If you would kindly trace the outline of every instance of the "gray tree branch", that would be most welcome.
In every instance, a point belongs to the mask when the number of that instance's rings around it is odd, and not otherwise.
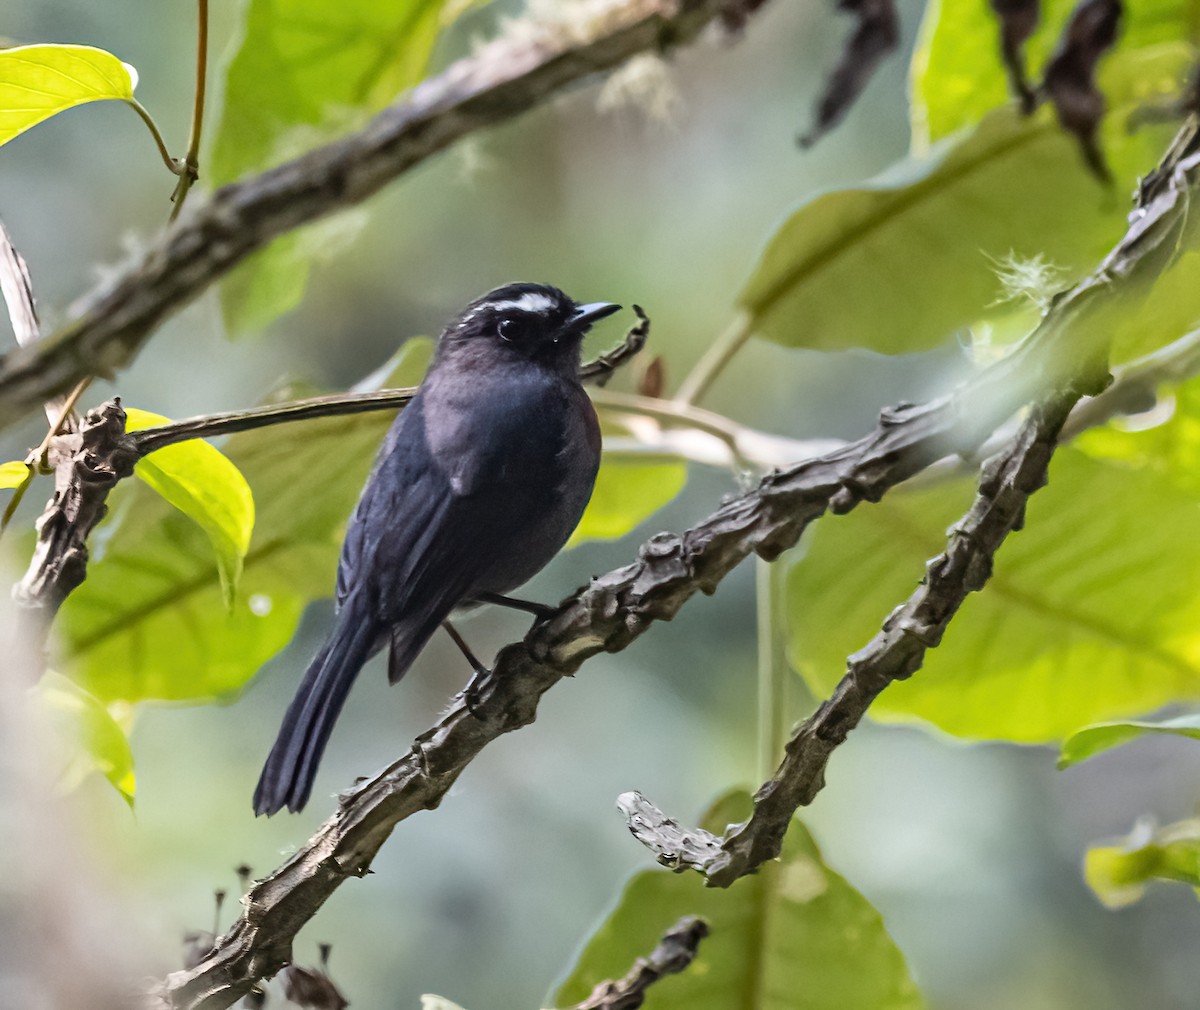
[[[90,375],[110,376],[129,363],[156,326],[252,253],[280,235],[366,199],[408,169],[474,131],[519,115],[572,83],[616,67],[639,51],[663,51],[690,41],[729,4],[729,0],[612,0],[583,9],[587,22],[505,35],[421,84],[358,131],[268,171],[221,188],[206,203],[187,213],[113,280],[89,294],[64,328],[34,347],[22,347],[0,358],[0,425],[6,425]]]
[[[702,873],[710,885],[725,887],[779,855],[789,823],[798,808],[811,802],[824,785],[824,770],[832,754],[864,716],[871,703],[892,682],[907,679],[921,667],[926,651],[936,647],[968,593],[982,589],[990,576],[995,553],[1009,533],[1021,527],[1027,498],[1046,482],[1048,465],[1066,417],[1083,394],[1099,390],[1104,382],[1093,382],[1087,389],[1073,385],[1034,406],[1008,448],[984,462],[978,493],[971,509],[952,530],[946,551],[928,563],[926,574],[911,597],[887,617],[880,631],[865,648],[849,657],[847,672],[830,698],[795,730],[785,748],[785,757],[774,775],[756,792],[751,820],[730,826],[722,836],[681,826],[636,792],[622,795],[617,802],[634,836],[654,853],[659,862],[674,869],[693,868]]]
[[[679,824],[637,792],[624,793],[617,802],[632,832],[666,866],[697,869],[711,885],[725,887],[778,855],[789,823],[798,808],[811,802],[824,786],[824,771],[832,754],[864,716],[871,703],[890,683],[910,677],[921,665],[927,650],[938,645],[948,624],[967,595],[982,588],[991,574],[993,557],[1006,536],[1023,523],[1025,500],[1045,482],[1048,463],[1069,415],[1084,394],[1097,396],[1108,382],[1104,365],[1111,328],[1103,310],[1115,292],[1136,301],[1177,255],[1189,226],[1187,215],[1190,198],[1200,179],[1200,118],[1193,116],[1177,137],[1161,165],[1146,178],[1126,236],[1093,274],[1054,299],[1035,335],[1042,333],[1069,354],[1072,364],[1056,378],[1042,374],[1042,389],[1010,445],[984,463],[978,494],[969,513],[952,529],[947,550],[928,564],[925,577],[910,598],[888,616],[876,638],[848,659],[847,672],[831,696],[793,732],[776,773],[756,792],[751,820],[729,826],[721,836]],[[1190,338],[1182,338],[1168,359],[1187,361],[1191,355]],[[1131,388],[1157,369],[1152,365],[1128,377]],[[1169,374],[1168,361],[1158,361],[1157,371]]]

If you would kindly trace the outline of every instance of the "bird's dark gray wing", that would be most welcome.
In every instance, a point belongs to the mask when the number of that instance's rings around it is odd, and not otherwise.
[[[512,553],[525,550],[523,543],[514,542],[514,531],[529,527],[543,501],[561,431],[553,429],[538,441],[527,437],[514,446],[514,436],[530,429],[530,399],[475,404],[462,423],[456,417],[451,440],[444,437],[447,414],[419,395],[401,414],[385,442],[347,532],[338,577],[338,598],[343,603],[352,592],[386,632],[375,648],[390,639],[392,653],[388,677],[399,679],[449,612],[475,592],[490,588]],[[443,427],[440,440],[429,428],[440,423]],[[433,453],[430,442],[437,442],[440,452]]]

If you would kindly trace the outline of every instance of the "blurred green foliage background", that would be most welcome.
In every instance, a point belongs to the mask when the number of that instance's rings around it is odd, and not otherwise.
[[[117,391],[128,403],[174,417],[253,404],[285,380],[304,386],[343,388],[385,363],[407,337],[431,333],[472,296],[509,279],[547,280],[581,299],[642,303],[653,319],[652,346],[676,383],[741,306],[760,311],[748,278],[767,240],[802,199],[869,179],[906,155],[911,140],[905,77],[922,5],[902,2],[904,52],[888,60],[844,125],[808,152],[794,145],[849,26],[828,4],[779,2],[752,19],[742,40],[708,40],[680,52],[640,102],[600,111],[601,85],[586,85],[509,125],[476,137],[412,172],[365,207],[296,241],[324,248],[302,304],[257,336],[225,332],[239,310],[212,293],[169,322],[116,384],[93,389],[88,402]],[[345,885],[298,938],[297,958],[312,964],[319,941],[333,943],[332,973],[356,1007],[414,1007],[421,992],[440,992],[467,1007],[539,1007],[630,876],[649,862],[612,809],[617,794],[636,787],[669,812],[692,819],[730,787],[755,784],[755,582],[749,566],[620,655],[598,657],[544,700],[537,724],[490,747],[434,813],[406,821],[375,863],[373,877]],[[917,728],[867,726],[833,757],[828,787],[804,818],[828,862],[877,907],[932,1007],[961,1010],[1191,1008],[1200,989],[1194,897],[1184,888],[1153,888],[1143,903],[1116,913],[1103,909],[1082,881],[1082,851],[1098,837],[1123,833],[1143,813],[1176,821],[1196,805],[1200,755],[1182,741],[1153,737],[1062,774],[1051,748],[959,743]],[[102,943],[127,948],[139,974],[159,975],[179,965],[181,933],[209,925],[213,888],[236,889],[235,865],[266,873],[327,815],[330,794],[405,750],[468,675],[449,643],[435,641],[400,688],[388,690],[380,663],[365,671],[334,736],[311,807],[301,816],[255,821],[248,797],[293,685],[331,618],[327,602],[309,607],[296,639],[229,705],[143,707],[131,732],[139,785],[133,814],[102,780],[87,781],[66,812],[85,875],[103,888]],[[71,302],[162,227],[171,185],[139,121],[112,102],[69,112],[0,150],[0,214],[29,263],[48,330]],[[818,352],[751,340],[705,403],[743,422],[795,437],[851,437],[866,430],[883,404],[924,398],[946,387],[968,362],[952,338],[921,352],[891,358],[861,350]],[[186,1],[95,6],[75,0],[9,0],[0,33],[16,41],[84,42],[109,49],[140,69],[139,96],[181,148],[191,101],[194,10]],[[695,522],[738,486],[733,476],[692,466],[684,495],[624,540],[574,547],[537,578],[528,595],[549,600],[630,559],[646,534]],[[846,330],[905,316],[905,287],[940,284],[938,234],[887,298],[850,298],[851,322],[829,309]],[[836,677],[846,650],[862,644],[836,604],[812,613],[824,674]],[[510,2],[468,13],[437,46],[441,66],[518,9]],[[1056,255],[1084,264],[1120,232],[1124,194],[1112,194],[1103,221]],[[467,627],[484,654],[524,631],[517,615],[481,613]],[[943,329],[968,323],[957,303],[987,288],[982,285],[919,300]],[[881,572],[876,622],[921,569]],[[214,51],[228,50],[238,32],[236,9],[214,6]],[[42,436],[36,420],[5,435],[6,460]],[[934,139],[963,120],[935,94]],[[665,121],[646,114],[653,97],[671,108]],[[616,326],[591,338],[596,352],[613,341]],[[797,678],[795,715],[812,703]],[[3,804],[0,821],[20,821],[21,807]],[[18,978],[22,967],[0,953],[0,969]],[[21,514],[30,521],[41,504],[33,494]],[[869,561],[870,530],[854,534]],[[236,174],[232,153],[215,171]]]

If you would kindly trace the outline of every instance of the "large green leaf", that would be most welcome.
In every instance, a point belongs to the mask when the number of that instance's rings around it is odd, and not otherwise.
[[[999,25],[986,0],[933,0],[927,5],[912,62],[911,85],[914,140],[917,145],[943,137],[980,119],[985,113],[1010,101],[1007,81],[1000,55]],[[1200,4],[1195,0],[1148,0],[1126,6],[1123,31],[1114,55],[1102,65],[1102,85],[1108,63],[1142,47],[1194,38],[1200,22]],[[1041,0],[1040,26],[1026,46],[1030,79],[1036,82],[1078,0]]]
[[[41,44],[0,50],[0,146],[41,122],[67,109],[90,102],[105,100],[132,101],[137,79],[136,71],[109,52],[88,46]]]
[[[161,448],[138,462],[134,473],[168,502],[197,523],[207,535],[215,553],[222,590],[227,606],[232,607],[237,583],[250,542],[254,524],[254,501],[250,487],[237,467],[215,447],[200,438]],[[133,431],[169,423],[169,419],[161,415],[126,406],[126,431]]]
[[[942,141],[927,157],[904,162],[863,186],[818,195],[796,210],[770,240],[738,300],[754,331],[785,345],[835,349],[859,346],[893,354],[921,350],[941,344],[957,329],[1010,310],[999,275],[1006,261],[1043,259],[1071,278],[1094,264],[1126,230],[1126,203],[1089,174],[1072,139],[1062,133],[1048,108],[1025,120],[1010,109],[998,109],[973,128]],[[1127,108],[1141,90],[1173,88],[1189,61],[1188,47],[1176,46],[1114,60],[1114,99]],[[1170,130],[1154,129],[1131,134],[1116,128],[1107,152],[1119,180],[1128,185],[1154,165]]]
[[[74,789],[87,775],[97,772],[105,776],[127,802],[132,804],[136,786],[133,756],[126,735],[100,700],[69,679],[53,671],[48,671],[30,693],[49,729],[48,742],[54,752],[51,757],[57,764],[57,776],[60,787],[66,790]]]
[[[358,126],[423,76],[445,10],[462,6],[441,0],[340,0],[332,5],[324,0],[248,0],[242,36],[225,70],[225,101],[207,174],[218,185],[300,153],[326,138]],[[329,250],[331,231],[342,239],[362,221],[361,214],[314,226],[308,233],[285,236],[238,268],[222,287],[222,305],[230,329],[255,329],[300,303],[313,256]]]
[[[1096,459],[1111,461],[1129,467],[1146,468],[1170,480],[1173,484],[1200,501],[1200,379],[1191,379],[1173,391],[1173,409],[1166,422],[1150,428],[1132,431],[1113,426],[1099,428],[1083,433],[1075,442],[1076,447]]]
[[[619,453],[605,453],[595,488],[587,509],[568,546],[589,540],[610,540],[622,537],[671,500],[682,490],[687,478],[686,464],[678,461],[647,461],[644,457],[626,456]]]
[[[794,819],[786,837],[781,858],[726,890],[707,888],[697,875],[655,870],[639,873],[629,882],[615,910],[593,936],[557,994],[554,1006],[570,1006],[586,998],[599,981],[622,977],[636,960],[652,950],[663,933],[685,914],[706,919],[711,929],[689,969],[656,982],[648,1004],[659,1010],[726,1010],[732,1006],[746,1010],[900,1010],[925,1006],[878,912],[839,875],[828,867],[802,822]],[[718,831],[749,814],[749,797],[739,792],[720,801],[705,820]]]
[[[1200,819],[1190,819],[1156,830],[1149,822],[1139,823],[1120,845],[1092,847],[1086,855],[1084,869],[1086,881],[1103,903],[1110,908],[1120,908],[1137,901],[1142,897],[1149,882],[1155,879],[1169,880],[1189,884],[1200,893]]]
[[[342,531],[392,414],[385,411],[275,426],[235,435],[224,451],[250,483],[258,514],[236,601],[227,611],[211,548],[200,528],[150,492],[136,486],[121,487],[114,497],[115,522],[99,531],[99,547],[85,583],[66,600],[58,624],[58,667],[105,701],[158,699],[199,700],[218,698],[241,688],[263,663],[289,642],[307,602],[331,594]],[[389,385],[415,385],[428,363],[430,341],[409,341],[388,378]]]
[[[1101,723],[1086,727],[1071,735],[1063,743],[1058,764],[1061,770],[1085,760],[1103,751],[1123,744],[1148,734],[1163,734],[1180,736],[1200,741],[1200,716],[1190,715],[1159,721],[1121,721]]]
[[[994,574],[982,592],[970,595],[939,646],[928,653],[925,666],[909,680],[889,687],[871,708],[876,719],[926,721],[961,737],[1033,742],[1056,740],[1089,723],[1148,712],[1170,701],[1200,697],[1200,596],[1180,589],[1194,584],[1200,565],[1197,500],[1155,472],[1096,460],[1066,447],[1055,455],[1049,486],[1032,497],[1024,529],[1008,538],[997,555]],[[866,644],[888,613],[914,590],[926,560],[944,549],[944,529],[965,511],[975,489],[966,481],[917,493],[892,495],[884,502],[820,524],[788,577],[789,649],[791,660],[816,692],[825,696],[844,672],[846,656]]]

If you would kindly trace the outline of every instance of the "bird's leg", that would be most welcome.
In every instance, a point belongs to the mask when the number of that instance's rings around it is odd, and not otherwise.
[[[541,619],[546,619],[557,611],[557,607],[530,601],[522,600],[496,593],[479,593],[474,598],[477,602],[501,606],[529,613]]]
[[[474,674],[462,692],[468,710],[474,717],[479,718],[478,708],[482,701],[480,689],[485,678],[491,675],[491,671],[479,661],[465,641],[449,620],[443,620],[442,625],[473,669]]]

